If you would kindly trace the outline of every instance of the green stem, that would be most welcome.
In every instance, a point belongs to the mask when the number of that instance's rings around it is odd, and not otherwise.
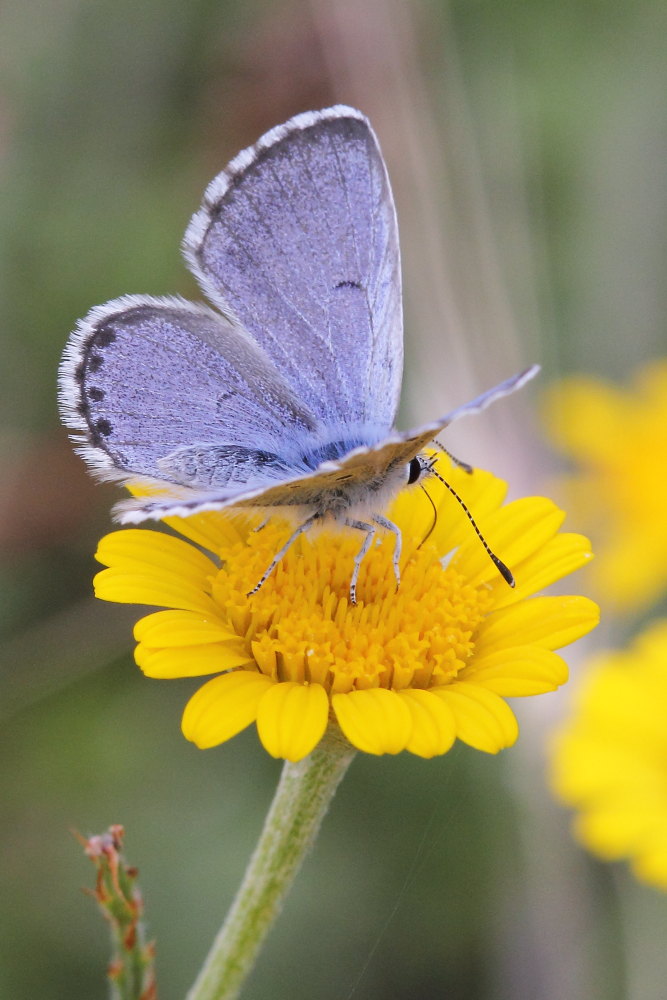
[[[331,728],[320,744],[308,757],[297,763],[286,762],[260,838],[232,907],[186,1000],[234,1000],[253,966],[261,946],[277,915],[297,873],[316,836],[330,802],[356,751]]]

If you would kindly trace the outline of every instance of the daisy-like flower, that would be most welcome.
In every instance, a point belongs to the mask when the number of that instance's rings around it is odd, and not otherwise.
[[[667,673],[667,619],[652,624],[627,650],[598,654],[578,691],[572,715],[555,737],[552,753],[553,787],[558,797],[577,810],[573,825],[576,837],[589,849],[605,860],[629,859],[634,874],[641,880],[667,890]]]
[[[507,485],[487,472],[467,473],[453,466],[445,471],[450,482],[463,497],[491,546],[513,570],[517,587],[510,588],[487,555],[456,501],[437,479],[426,484],[438,514],[420,489],[405,489],[388,513],[402,531],[401,584],[397,591],[392,565],[393,536],[378,541],[362,562],[356,607],[349,604],[350,575],[360,542],[357,531],[325,528],[299,538],[258,592],[247,597],[293,528],[276,516],[260,527],[258,519],[220,511],[166,521],[182,538],[147,528],[120,530],[102,538],[96,558],[107,567],[95,577],[96,595],[102,599],[164,607],[136,623],[136,661],[147,676],[159,678],[215,675],[198,689],[186,706],[182,723],[184,735],[202,749],[222,743],[255,721],[262,744],[271,755],[298,762],[316,747],[329,725],[338,726],[351,745],[373,755],[407,750],[426,758],[447,752],[456,738],[492,754],[516,741],[517,721],[504,698],[552,691],[567,679],[566,663],[553,651],[584,635],[598,622],[598,607],[582,596],[532,596],[588,561],[591,553],[587,538],[558,532],[564,516],[548,499],[533,497],[503,505]]]
[[[547,425],[555,444],[578,464],[580,470],[565,481],[567,495],[578,516],[591,527],[596,549],[592,572],[598,595],[619,610],[638,609],[651,605],[664,591],[667,584],[667,521],[664,515],[664,494],[667,484],[664,457],[667,452],[667,361],[653,361],[639,370],[633,383],[627,388],[617,387],[600,379],[577,376],[566,378],[552,388],[547,396],[545,411]]]

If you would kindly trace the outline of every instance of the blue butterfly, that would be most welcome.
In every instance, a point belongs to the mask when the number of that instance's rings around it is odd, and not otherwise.
[[[114,508],[119,522],[131,523],[230,508],[257,508],[291,514],[297,526],[254,590],[259,588],[297,537],[325,517],[366,533],[355,564],[349,594],[355,603],[357,572],[379,526],[395,535],[394,564],[397,580],[401,530],[381,513],[399,489],[430,474],[431,464],[421,450],[457,417],[477,412],[523,385],[538,371],[535,365],[431,423],[403,433],[394,428],[402,380],[403,346],[400,257],[396,216],[389,180],[378,142],[366,117],[357,110],[342,106],[300,114],[269,132],[237,156],[210,185],[184,236],[184,258],[214,308],[177,297],[124,296],[92,309],[71,334],[58,374],[61,415],[86,462],[99,478],[159,487],[160,495],[126,500]],[[508,582],[512,582],[509,570],[490,552]]]

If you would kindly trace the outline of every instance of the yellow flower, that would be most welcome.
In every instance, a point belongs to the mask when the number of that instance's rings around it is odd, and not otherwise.
[[[556,794],[567,804],[578,810],[574,823],[575,836],[587,847],[605,860],[630,859],[632,870],[639,879],[667,890],[667,621],[659,621],[650,626],[627,651],[602,653],[597,656],[579,691],[572,717],[556,736],[552,756],[553,783]]]
[[[569,497],[578,514],[590,525],[596,545],[596,558],[592,571],[598,595],[620,610],[638,609],[651,604],[663,593],[667,584],[667,520],[664,513],[667,473],[667,361],[647,363],[638,373],[633,384],[627,390],[594,378],[571,377],[554,386],[547,397],[546,419],[556,445],[577,462],[580,471],[566,481]]]
[[[467,502],[492,547],[512,569],[518,585],[512,590],[493,565],[457,503],[437,479],[426,482],[438,515],[420,489],[407,488],[396,500],[388,514],[402,530],[401,584],[397,592],[392,566],[393,536],[384,538],[368,552],[360,571],[357,606],[349,604],[349,582],[361,533],[336,527],[300,537],[257,593],[247,596],[293,528],[276,516],[258,531],[259,519],[220,511],[167,521],[183,538],[153,530],[133,529],[114,532],[101,539],[97,557],[107,568],[96,575],[96,593],[101,599],[165,607],[136,624],[136,662],[149,677],[169,678],[215,674],[188,701],[182,723],[184,735],[202,748],[218,745],[256,721],[261,742],[271,755],[297,761],[318,744],[329,723],[337,724],[352,745],[372,754],[411,752],[427,758],[447,751],[456,738],[492,753],[516,741],[517,721],[503,698],[551,691],[567,679],[567,666],[554,650],[582,636],[597,624],[598,608],[584,597],[530,597],[590,559],[589,542],[580,535],[558,533],[564,514],[545,498],[527,498],[503,505],[507,485],[487,473],[448,468],[445,475]]]

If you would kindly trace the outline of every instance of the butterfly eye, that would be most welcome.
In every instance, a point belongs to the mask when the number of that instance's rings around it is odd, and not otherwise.
[[[407,467],[407,485],[414,485],[420,478],[425,468],[419,458],[415,457],[409,463]]]

